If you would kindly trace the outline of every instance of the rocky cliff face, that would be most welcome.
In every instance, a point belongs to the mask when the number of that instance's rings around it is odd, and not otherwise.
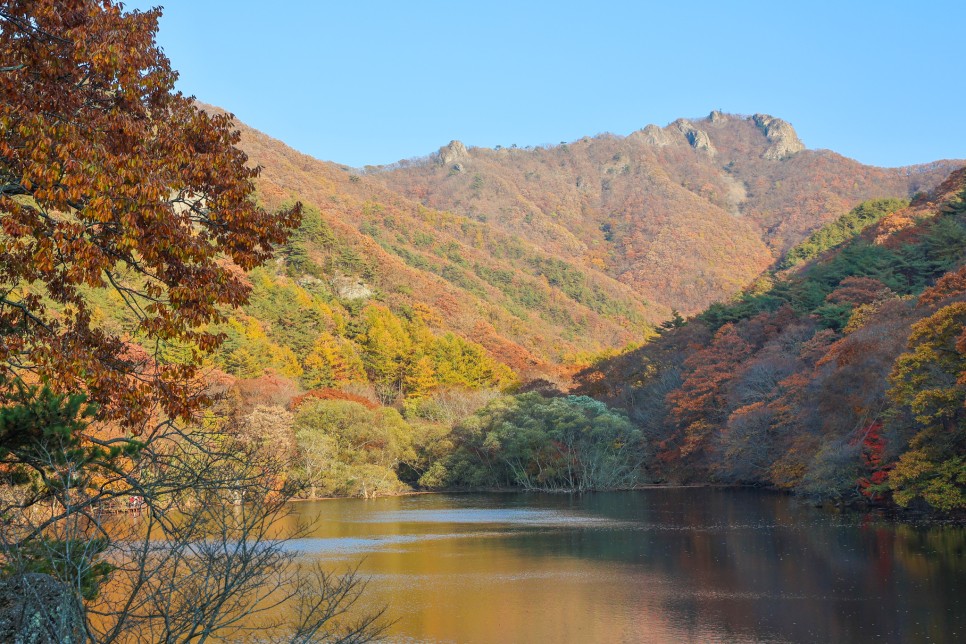
[[[453,140],[447,145],[442,147],[436,154],[436,161],[438,165],[444,166],[462,171],[462,163],[469,158],[469,152],[463,143],[457,140]],[[459,168],[455,168],[458,164]]]
[[[747,120],[754,124],[765,137],[768,144],[761,152],[761,158],[768,160],[784,160],[806,149],[791,124],[781,119],[763,114],[756,114],[746,119],[715,110],[703,121],[717,128],[725,127],[736,121]],[[640,142],[653,147],[666,147],[682,141],[686,143],[696,150],[704,152],[711,156],[717,155],[717,150],[708,131],[700,128],[688,119],[679,119],[664,128],[651,124],[629,135],[627,139]]]
[[[643,128],[633,133],[628,137],[630,140],[639,141],[647,145],[655,147],[664,147],[674,144],[674,137],[667,131],[654,124],[650,124]]]
[[[756,126],[760,129],[771,145],[763,153],[761,157],[772,160],[783,160],[805,150],[804,144],[800,141],[794,128],[787,121],[763,114],[756,114],[751,117]]]
[[[717,152],[708,135],[705,131],[697,129],[691,122],[685,119],[679,119],[673,124],[681,134],[683,134],[689,145],[696,150],[704,151],[713,156]]]

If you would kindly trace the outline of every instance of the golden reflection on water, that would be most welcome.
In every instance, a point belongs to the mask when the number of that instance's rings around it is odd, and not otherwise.
[[[535,559],[530,552],[507,546],[507,541],[526,537],[539,538],[560,530],[569,517],[538,512],[535,518],[513,514],[508,523],[498,522],[503,513],[494,510],[492,523],[486,516],[453,514],[452,519],[469,518],[468,522],[449,523],[445,511],[441,522],[420,522],[428,516],[417,510],[417,522],[405,521],[406,498],[371,501],[328,502],[302,505],[302,516],[318,513],[322,517],[312,535],[327,542],[317,545],[330,551],[319,556],[347,564],[365,555],[362,572],[371,576],[367,597],[373,604],[389,604],[391,617],[397,620],[390,633],[417,641],[452,642],[635,642],[646,632],[649,642],[681,642],[681,628],[669,622],[648,592],[632,597],[635,587],[652,589],[668,585],[659,575],[628,575],[621,565],[587,561],[562,554],[549,553]],[[690,639],[712,640],[715,634],[701,627],[686,629]],[[398,517],[399,521],[366,521],[367,512]],[[615,526],[614,522],[589,522],[590,527]]]
[[[434,495],[367,500],[339,500],[299,503],[280,528],[281,532],[309,524],[307,534],[291,544],[305,562],[320,561],[336,571],[362,562],[360,572],[371,579],[364,598],[369,606],[389,605],[390,641],[483,643],[510,642],[928,642],[965,641],[966,531],[959,527],[898,525],[857,515],[834,515],[801,505],[784,496],[741,490],[668,489],[576,496],[552,495]]]
[[[316,519],[310,538],[295,544],[307,559],[318,558],[339,567],[365,558],[361,571],[372,578],[366,597],[375,604],[386,603],[397,620],[390,633],[400,641],[463,642],[934,641],[958,641],[965,621],[959,602],[964,589],[964,529],[948,527],[920,528],[823,513],[782,496],[750,491],[651,490],[643,492],[569,496],[539,495],[441,495],[370,500],[344,500],[299,504],[299,517]]]

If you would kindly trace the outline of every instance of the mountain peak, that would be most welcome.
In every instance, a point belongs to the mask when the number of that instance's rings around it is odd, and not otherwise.
[[[637,139],[649,145],[656,147],[663,147],[673,144],[673,139],[669,133],[657,125],[650,124],[640,130],[636,131],[628,136],[632,139]]]
[[[790,157],[806,149],[791,124],[781,119],[760,113],[752,116],[751,119],[762,132],[772,145],[761,155],[766,159],[779,160]]]
[[[705,131],[697,129],[691,122],[686,119],[678,119],[673,124],[686,138],[693,149],[706,151],[711,156],[716,155],[716,150],[711,141],[708,135]]]
[[[458,140],[452,140],[449,144],[440,148],[436,156],[436,160],[439,165],[446,166],[455,166],[460,165],[460,170],[462,169],[461,162],[467,159],[469,156],[468,150],[462,142]]]

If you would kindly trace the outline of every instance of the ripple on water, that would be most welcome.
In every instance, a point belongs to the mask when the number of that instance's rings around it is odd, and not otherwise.
[[[288,540],[281,544],[288,551],[310,555],[317,554],[354,554],[378,551],[383,552],[397,550],[402,550],[394,547],[415,543],[435,540],[461,538],[491,538],[509,536],[510,532],[493,530],[458,533],[412,534],[408,535],[381,535],[370,537],[350,537],[316,538],[310,537]]]
[[[558,526],[574,527],[581,526],[595,527],[622,526],[624,522],[603,517],[585,516],[553,510],[496,508],[460,508],[445,510],[405,510],[381,512],[362,518],[352,519],[356,523],[407,523],[496,524]]]

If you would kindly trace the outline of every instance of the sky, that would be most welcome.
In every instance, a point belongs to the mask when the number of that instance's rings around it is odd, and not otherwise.
[[[758,2],[728,1],[702,2],[490,0],[464,1],[287,0],[269,5],[262,0],[137,0],[124,3],[129,10],[165,6],[157,39],[179,74],[179,90],[234,113],[238,119],[314,157],[360,167],[427,155],[455,138],[470,146],[555,144],[605,132],[626,135],[652,122],[662,126],[680,117],[705,117],[712,109],[741,114],[766,113],[790,121],[809,148],[827,148],[871,165],[898,166],[966,156],[966,64],[961,51],[966,4],[963,0]]]

